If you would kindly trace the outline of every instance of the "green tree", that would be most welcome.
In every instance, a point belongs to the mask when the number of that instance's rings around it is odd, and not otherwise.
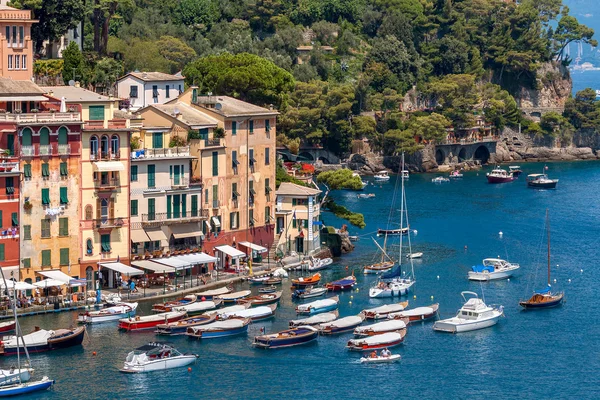
[[[564,14],[562,18],[559,21],[553,36],[554,43],[554,52],[560,60],[564,57],[564,50],[571,42],[580,42],[587,43],[594,47],[598,46],[598,42],[592,38],[594,34],[594,30],[578,22],[576,18],[572,16]]]
[[[590,88],[583,89],[584,90],[577,92],[575,97],[567,100],[565,107],[564,115],[571,124],[577,129],[597,129],[600,124],[600,105],[596,100],[596,94],[594,90]]]
[[[176,21],[184,25],[198,28],[202,30],[209,29],[214,23],[218,21],[221,15],[217,0],[180,0],[176,8],[175,13]]]
[[[171,36],[162,36],[156,44],[157,45],[159,54],[171,63],[171,67],[170,72],[173,73],[179,71],[189,62],[196,57],[196,51],[179,39]]]
[[[420,116],[413,119],[409,124],[408,131],[412,133],[413,137],[417,136],[423,139],[430,141],[440,142],[446,139],[447,134],[446,129],[451,126],[451,121],[442,115],[437,113],[433,113],[427,116]]]
[[[95,85],[102,86],[108,89],[113,87],[119,77],[123,75],[123,67],[121,63],[114,59],[106,57],[96,63],[94,70],[93,82]]]
[[[405,130],[393,129],[386,132],[384,136],[384,149],[388,155],[392,155],[404,153],[408,154],[412,154],[423,148],[423,146],[418,144],[415,139],[414,133],[409,130]]]
[[[85,81],[84,77],[86,74],[84,73],[85,67],[85,63],[83,55],[75,42],[71,42],[63,52],[62,51],[63,61],[62,76],[65,83],[69,82],[71,80],[76,80]]]
[[[374,38],[371,51],[367,57],[367,65],[371,62],[380,63],[386,66],[391,72],[395,74],[399,81],[399,89],[404,93],[416,80],[416,74],[419,64],[409,53],[404,43],[400,41],[394,36],[389,35],[384,38]]]
[[[345,189],[358,190],[363,188],[362,183],[360,176],[354,175],[352,171],[348,169],[338,169],[340,170],[321,172],[317,177],[317,181],[324,183],[332,190]]]

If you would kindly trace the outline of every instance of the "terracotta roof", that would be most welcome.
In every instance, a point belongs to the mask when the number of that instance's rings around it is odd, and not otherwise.
[[[272,110],[262,107],[240,100],[227,96],[214,95],[212,96],[198,96],[197,104],[202,107],[209,109],[214,112],[227,117],[262,115],[276,115],[280,114],[276,110]]]
[[[36,95],[45,94],[44,90],[34,83],[28,80],[15,80],[7,78],[0,78],[0,92],[4,95],[8,94],[15,95]]]
[[[173,75],[160,72],[131,72],[126,75],[118,79],[119,81],[126,77],[130,75],[134,77],[143,81],[175,81],[184,80],[183,76],[179,75]]]
[[[162,104],[152,104],[147,108],[155,108],[163,113],[175,118],[176,114],[180,114],[180,121],[191,127],[196,126],[217,127],[217,120],[185,103],[181,102],[174,102],[176,103]]]
[[[319,194],[323,191],[312,188],[306,187],[291,183],[287,182],[282,182],[276,192],[276,195],[280,195],[287,196],[291,195],[294,196],[314,196]]]
[[[61,100],[62,97],[65,97],[66,101],[70,103],[93,102],[105,102],[118,101],[120,98],[105,96],[83,88],[74,86],[44,86],[43,89],[45,94]]]

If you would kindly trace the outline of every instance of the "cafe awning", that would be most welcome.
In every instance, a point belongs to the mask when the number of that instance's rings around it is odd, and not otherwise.
[[[205,253],[202,252],[200,253],[189,254],[177,256],[177,258],[183,260],[183,261],[187,261],[193,264],[204,264],[213,262],[217,262],[217,258],[209,255]]]
[[[260,253],[264,253],[268,251],[268,249],[262,246],[250,242],[242,241],[244,242],[239,242],[239,245],[249,248]]]
[[[220,245],[222,246],[217,246],[213,248],[226,254],[235,259],[235,258],[239,258],[246,257],[246,254],[228,245]]]
[[[107,262],[103,263],[98,263],[101,267],[110,269],[114,271],[128,276],[141,275],[143,274],[143,271],[131,267],[126,265],[119,262]]]
[[[202,236],[202,232],[198,224],[199,223],[185,223],[187,224],[171,225],[170,228],[172,233],[175,239],[190,237],[195,237]]]
[[[132,265],[136,267],[144,269],[152,272],[150,273],[171,273],[175,272],[175,268],[167,265],[154,262],[150,260],[140,260],[138,261],[132,261]]]
[[[0,267],[4,275],[4,278],[7,279],[11,278],[11,273],[13,273],[13,277],[16,279],[20,278],[19,277],[19,265],[15,266]]]
[[[101,161],[99,162],[94,162],[94,168],[96,171],[105,172],[120,171],[124,171],[125,169],[124,165],[122,162],[118,161]]]
[[[170,257],[166,258],[156,259],[154,261],[174,268],[177,270],[188,269],[192,267],[191,263],[177,259],[177,257]]]
[[[49,278],[32,284],[35,286],[41,288],[55,287],[59,287],[64,285],[67,283],[54,279]]]
[[[50,271],[38,271],[37,273],[48,278],[51,278],[56,280],[61,281],[67,284],[71,284],[70,283],[74,278],[70,276],[59,270],[52,270]]]
[[[158,241],[163,240],[168,242],[168,240],[165,234],[162,230],[161,228],[154,228],[152,229],[145,229],[145,232],[151,241]]]
[[[147,234],[143,229],[135,229],[130,231],[130,240],[135,243],[141,243],[150,241],[150,239]]]

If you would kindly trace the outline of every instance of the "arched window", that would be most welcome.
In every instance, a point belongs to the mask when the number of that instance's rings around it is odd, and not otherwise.
[[[113,135],[111,139],[111,153],[115,156],[119,154],[119,136],[117,135]]]
[[[67,128],[63,126],[64,127],[60,127],[58,131],[58,144],[61,145],[66,145],[68,142],[68,132]]]
[[[92,136],[90,139],[90,154],[92,155],[96,155],[98,152],[98,139],[96,136]]]
[[[21,143],[22,141],[22,146],[32,146],[32,130],[29,128],[24,128],[22,131],[22,136]]]
[[[91,205],[87,205],[85,208],[85,219],[88,220],[92,220],[93,210]]]
[[[102,136],[100,145],[101,155],[102,157],[106,157],[108,155],[109,149],[109,143],[108,136],[104,135],[106,136]]]
[[[86,269],[87,291],[88,290],[93,290],[94,288],[94,272],[93,267],[89,266]]]
[[[92,255],[93,251],[93,244],[92,239],[87,239],[86,244],[86,254],[88,255]]]
[[[40,129],[40,145],[43,146],[48,146],[50,143],[50,133],[48,128],[46,127],[44,127]]]

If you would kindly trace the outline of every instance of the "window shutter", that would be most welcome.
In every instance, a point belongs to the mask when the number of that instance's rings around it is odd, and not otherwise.
[[[43,163],[42,166],[42,177],[49,177],[49,164],[47,163]]]
[[[5,244],[0,244],[0,261],[4,261],[5,259]]]
[[[172,211],[172,195],[167,195],[167,219],[171,219]]]
[[[31,266],[31,259],[29,258],[24,258],[23,261],[23,267],[26,268],[30,268]]]
[[[132,165],[130,169],[131,173],[130,172],[131,177],[131,181],[137,181],[138,179],[138,166],[136,165]]]
[[[109,199],[109,218],[114,218],[115,213],[114,210],[115,202],[113,198]]]
[[[198,196],[196,195],[192,195],[191,198],[191,216],[193,217],[197,217],[198,215]]]
[[[24,225],[23,228],[23,235],[24,240],[31,240],[31,225]]]
[[[152,188],[155,187],[155,165],[148,165],[148,171],[147,169],[148,175],[148,187]]]
[[[50,203],[50,197],[49,190],[48,188],[44,188],[41,190],[42,194],[42,204],[45,205],[49,205]]]
[[[19,226],[18,214],[17,212],[13,212],[11,217],[12,221],[12,226],[15,227]]]
[[[67,196],[68,188],[66,187],[60,187],[60,203],[63,204],[68,204],[68,194]]]
[[[101,200],[99,199],[97,200],[96,209],[96,219],[99,220],[101,219]]]
[[[70,264],[69,263],[69,248],[61,248],[60,251],[60,264],[58,264],[62,266]]]
[[[133,216],[137,216],[138,214],[138,200],[131,200],[131,215]]]
[[[308,226],[308,222],[309,222],[307,218],[305,221],[304,219],[304,228],[306,228],[307,230]]]
[[[69,235],[68,230],[68,218],[60,218],[59,221],[59,236],[67,236]]]
[[[61,162],[60,165],[60,175],[63,176],[68,176],[68,167],[67,162]]]
[[[237,133],[237,123],[236,121],[232,121],[232,134],[234,137]]]
[[[25,164],[24,167],[24,177],[27,178],[31,178],[32,175],[31,170],[31,164]]]
[[[292,198],[292,206],[296,206],[297,204],[297,200],[296,198]]]
[[[292,221],[292,227],[295,228],[297,227],[297,220],[294,218]]]
[[[187,198],[187,194],[182,194],[181,197],[181,215],[182,217],[186,217]]]
[[[212,152],[212,170],[213,176],[218,176],[219,169],[218,168],[218,152]]]
[[[42,250],[42,266],[51,266],[51,250]]]

